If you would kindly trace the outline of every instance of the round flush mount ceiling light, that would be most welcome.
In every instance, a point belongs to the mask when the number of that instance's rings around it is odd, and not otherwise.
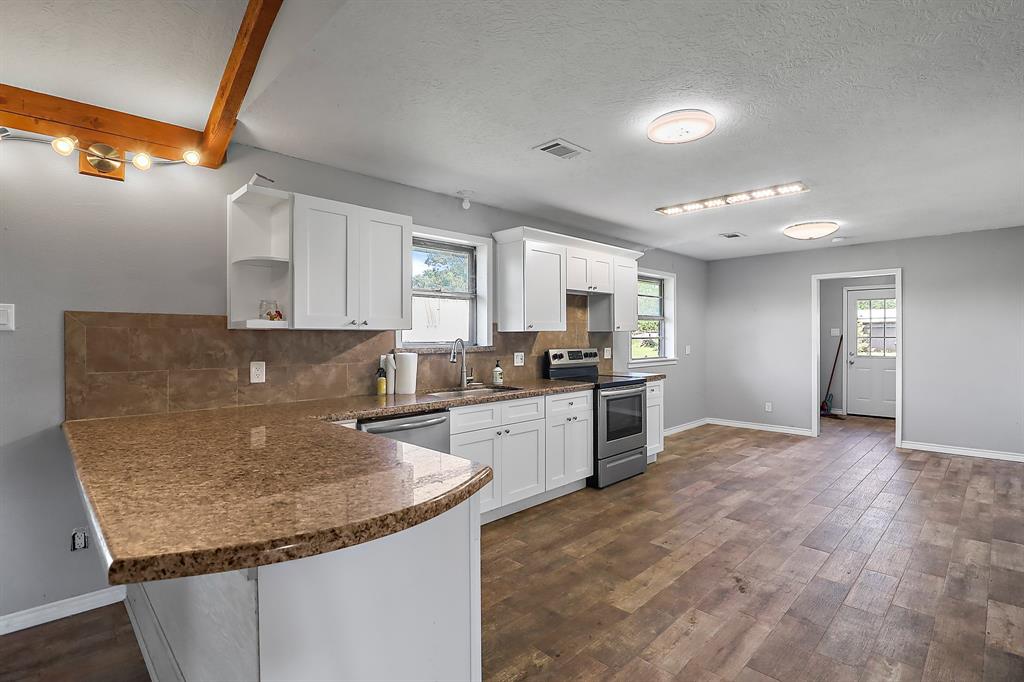
[[[714,116],[706,111],[695,109],[685,109],[671,112],[661,115],[651,122],[647,129],[647,137],[654,142],[664,144],[673,144],[689,142],[703,138],[715,130],[716,120]]]
[[[812,240],[822,238],[834,233],[839,229],[838,223],[830,221],[816,221],[795,224],[785,227],[783,233],[788,237],[800,240]]]

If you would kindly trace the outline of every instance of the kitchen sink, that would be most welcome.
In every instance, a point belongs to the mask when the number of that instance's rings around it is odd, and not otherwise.
[[[510,391],[520,390],[518,388],[509,386],[484,386],[480,387],[469,387],[462,389],[456,389],[434,392],[427,394],[430,396],[445,399],[459,398],[490,395]]]

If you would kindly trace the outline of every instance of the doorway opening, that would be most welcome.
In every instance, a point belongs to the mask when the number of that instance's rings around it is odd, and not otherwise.
[[[884,269],[811,275],[812,305],[811,430],[814,437],[819,436],[823,411],[838,415],[860,415],[895,419],[895,445],[900,448],[902,441],[903,312],[902,299],[902,268]]]

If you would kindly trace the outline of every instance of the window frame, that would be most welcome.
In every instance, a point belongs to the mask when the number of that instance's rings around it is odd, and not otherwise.
[[[468,348],[481,348],[490,347],[492,340],[492,317],[490,297],[491,286],[490,277],[493,242],[491,238],[420,225],[413,225],[413,243],[431,243],[443,248],[448,247],[454,250],[473,250],[476,258],[471,258],[470,269],[471,280],[475,281],[475,295],[467,296],[458,292],[430,292],[433,297],[475,300],[475,305],[471,305],[470,316],[470,327],[472,339],[464,339]],[[403,341],[402,334],[404,330],[395,330],[395,348],[428,349],[450,344],[455,340],[426,342],[414,341]],[[418,291],[422,295],[427,294],[429,290],[413,290],[412,297],[416,297]],[[413,258],[410,250],[409,259]]]
[[[661,321],[661,355],[657,357],[645,358],[633,358],[632,351],[634,332],[628,332],[626,343],[625,355],[628,360],[627,366],[631,368],[676,364],[677,360],[676,351],[676,314],[675,307],[676,285],[676,277],[674,273],[648,269],[639,269],[637,276],[638,281],[637,294],[637,320],[652,319]],[[639,315],[639,281],[644,280],[659,280],[661,287],[661,316]]]

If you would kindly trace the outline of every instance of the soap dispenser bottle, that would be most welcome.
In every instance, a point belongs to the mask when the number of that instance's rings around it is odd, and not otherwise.
[[[492,380],[493,384],[498,385],[503,384],[503,370],[500,366],[500,361],[496,361],[496,364],[492,374]]]

